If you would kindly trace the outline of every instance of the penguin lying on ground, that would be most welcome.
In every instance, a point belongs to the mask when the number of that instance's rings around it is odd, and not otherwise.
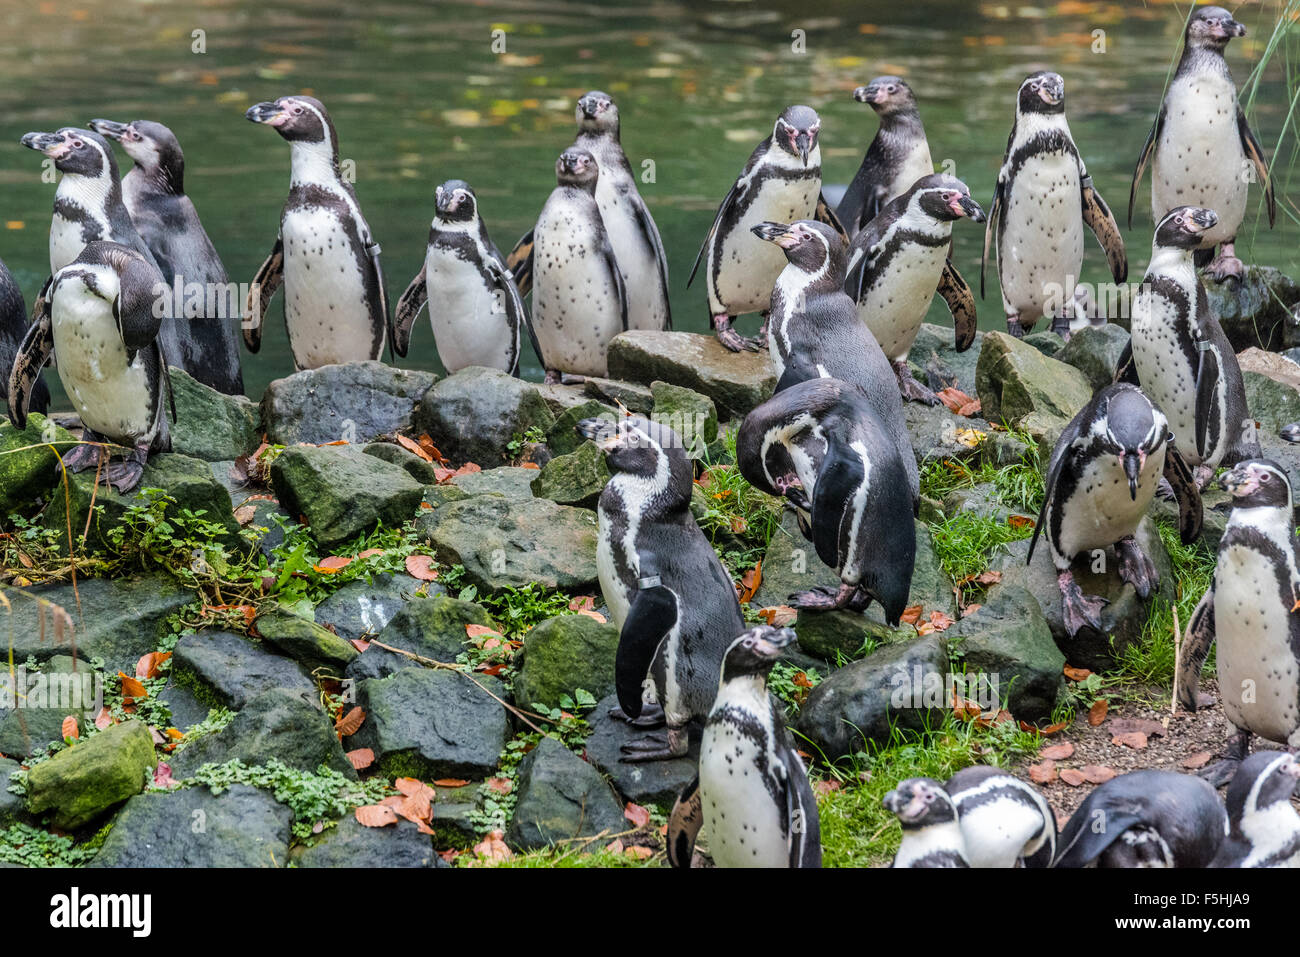
[[[1085,624],[1100,630],[1099,613],[1105,600],[1095,596],[1085,596],[1073,576],[1070,565],[1078,555],[1114,545],[1119,564],[1118,575],[1145,599],[1158,584],[1157,570],[1136,542],[1135,534],[1163,474],[1179,499],[1181,539],[1188,544],[1200,536],[1203,512],[1199,492],[1177,447],[1163,414],[1138,387],[1123,383],[1103,387],[1063,430],[1054,448],[1045,482],[1045,495],[1025,563],[1031,562],[1039,535],[1045,531],[1061,592],[1064,623],[1072,636]]]
[[[14,366],[20,343],[28,330],[28,319],[26,307],[20,289],[2,260],[0,260],[0,397],[7,400],[9,375]],[[29,410],[44,413],[49,407],[50,393],[39,368],[34,371],[27,402]]]
[[[814,610],[866,609],[873,599],[880,601],[887,621],[896,625],[907,604],[916,550],[913,504],[904,457],[911,458],[910,450],[900,450],[860,387],[831,378],[816,378],[791,386],[748,413],[736,437],[737,460],[741,473],[750,484],[771,494],[785,496],[800,513],[800,524],[824,564],[838,571],[842,583],[837,592],[819,588],[789,596],[795,607]]]
[[[1274,751],[1260,751],[1243,760],[1224,797],[1231,829],[1211,866],[1227,868],[1300,868],[1300,818],[1291,802],[1300,774],[1300,766],[1292,754]]]
[[[964,217],[983,223],[986,214],[970,197],[968,187],[954,176],[933,173],[916,181],[908,191],[890,202],[854,239],[850,246],[846,290],[856,303],[859,316],[866,323],[892,365],[904,398],[939,404],[934,393],[913,378],[906,359],[937,289],[954,317],[957,352],[965,351],[973,343],[976,332],[976,313],[973,294],[948,257],[953,222]]]
[[[774,284],[786,263],[779,251],[756,238],[752,228],[767,221],[789,222],[813,218],[830,225],[845,245],[848,237],[821,193],[820,117],[807,106],[790,106],[777,118],[772,134],[758,145],[720,206],[694,264],[687,286],[693,281],[702,259],[706,261],[706,291],[711,318],[718,340],[731,351],[762,349],[768,335],[766,313]],[[757,339],[742,338],[731,326],[734,316],[753,311],[765,312],[764,323]]]
[[[380,251],[361,212],[353,186],[340,174],[337,133],[322,103],[313,97],[296,95],[254,105],[245,114],[250,121],[270,126],[291,145],[291,178],[289,195],[281,213],[278,236],[271,252],[255,276],[246,307],[244,342],[252,353],[259,351],[265,310],[282,283],[285,287],[284,314],[296,371],[332,364],[380,358],[391,335],[387,298],[379,257]]]
[[[717,867],[770,867],[815,868],[821,866],[820,828],[816,799],[778,705],[767,691],[767,676],[781,653],[797,639],[792,629],[758,625],[736,638],[725,654],[718,693],[704,728],[698,776],[685,788],[673,808],[668,825],[667,854],[673,867],[690,868],[695,839],[702,824],[706,830],[712,860]]]
[[[892,200],[908,191],[917,180],[934,172],[933,163],[914,94],[909,85],[898,76],[879,76],[854,92],[854,99],[870,105],[880,119],[879,127],[854,178],[836,210],[836,215],[851,238],[868,225]]]
[[[138,486],[148,453],[171,450],[166,411],[175,416],[166,360],[158,335],[161,320],[154,311],[154,286],[162,281],[157,268],[138,252],[116,243],[95,241],[87,245],[73,262],[59,270],[47,283],[35,304],[33,322],[20,346],[8,383],[8,415],[15,426],[24,429],[33,388],[40,370],[54,356],[60,378],[84,426],[84,443],[113,443],[129,449],[125,460],[106,465],[104,479],[122,493]],[[62,457],[63,468],[76,473],[94,467],[107,450],[96,444],[81,444]]]
[[[1213,581],[1189,620],[1182,646],[1178,682],[1179,700],[1188,711],[1198,710],[1198,678],[1212,642],[1217,642],[1217,672],[1224,714],[1235,729],[1220,760],[1200,772],[1218,786],[1228,781],[1248,752],[1251,734],[1300,749],[1300,615],[1295,614],[1300,595],[1300,560],[1297,555],[1291,488],[1285,471],[1272,461],[1261,459],[1243,462],[1220,478],[1221,485],[1232,495],[1232,510],[1219,546]]]
[[[984,271],[993,234],[997,234],[997,266],[1009,334],[1019,337],[1030,331],[1040,316],[1052,312],[1052,329],[1068,339],[1072,320],[1087,321],[1075,292],[1084,257],[1084,223],[1093,231],[1105,252],[1116,284],[1126,281],[1128,267],[1123,241],[1113,215],[1092,182],[1070,132],[1065,116],[1064,81],[1057,73],[1041,71],[1028,76],[1019,89],[1015,118],[988,217],[981,267],[981,298],[984,293]]]
[[[1224,840],[1228,825],[1227,816],[1213,788],[1198,777],[1161,770],[1142,770],[1120,775],[1096,787],[1071,816],[1060,836],[1055,868],[1103,867],[1116,868],[1202,868],[1210,865]]]
[[[435,215],[431,223],[425,258],[420,270],[399,299],[395,308],[394,351],[400,356],[407,356],[413,324],[426,303],[440,361],[450,374],[469,366],[494,368],[517,376],[522,327],[532,335],[520,294],[479,213],[476,195],[467,182],[450,179],[435,189]]]
[[[586,419],[577,424],[578,434],[594,440],[604,452],[611,476],[598,500],[597,568],[603,597],[621,631],[616,659],[616,688],[622,715],[643,727],[654,719],[653,713],[642,714],[642,688],[649,674],[667,725],[667,736],[624,746],[624,761],[646,761],[681,756],[688,750],[687,721],[706,718],[714,703],[723,656],[745,625],[733,583],[689,510],[694,474],[681,437],[671,429],[637,416],[614,422],[607,418]]]
[[[173,308],[185,334],[179,338],[180,355],[169,355],[168,360],[192,373],[197,380],[224,394],[240,395],[244,392],[237,331],[241,302],[227,300],[228,273],[200,221],[194,205],[184,190],[184,154],[176,137],[164,124],[142,120],[125,124],[97,118],[89,124],[98,134],[117,141],[135,163],[122,179],[122,196],[132,221],[155,260],[167,287],[184,289],[194,283],[203,289],[202,307],[192,308],[188,293]]]
[[[970,863],[966,855],[965,842],[956,807],[951,797],[937,780],[926,778],[911,778],[900,782],[883,799],[883,806],[898,817],[903,833],[902,841],[891,866],[895,868],[969,868]]]
[[[970,866],[978,868],[1050,867],[1054,856],[1057,831],[1054,813],[1037,789],[1001,769],[987,766],[974,766],[959,771],[943,785],[957,811],[964,844],[965,856]]]
[[[1197,264],[1206,265],[1216,281],[1244,275],[1243,263],[1234,254],[1234,244],[1245,215],[1251,166],[1263,185],[1270,228],[1277,217],[1275,195],[1263,149],[1252,132],[1237,99],[1237,90],[1223,54],[1230,39],[1246,35],[1246,28],[1220,6],[1197,7],[1186,25],[1183,54],[1135,168],[1129,199],[1128,221],[1130,228],[1137,189],[1149,159],[1154,155],[1151,208],[1153,221],[1158,224],[1173,208],[1186,205],[1206,207],[1217,212],[1218,222],[1198,235]],[[1223,245],[1218,257],[1210,261],[1216,243]]]

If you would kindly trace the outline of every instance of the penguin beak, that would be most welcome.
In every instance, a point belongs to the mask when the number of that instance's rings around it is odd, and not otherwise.
[[[593,440],[604,451],[611,451],[618,447],[620,439],[619,430],[616,423],[612,419],[605,417],[596,417],[579,421],[575,427],[575,431],[582,437]]]
[[[127,124],[120,123],[103,119],[92,119],[89,125],[92,130],[102,135],[111,139],[120,141],[128,128]]]
[[[1232,496],[1237,497],[1250,494],[1259,488],[1259,480],[1248,466],[1240,465],[1224,473],[1219,480],[1220,486]]]
[[[812,146],[812,136],[810,132],[806,131],[800,131],[795,137],[794,144],[800,156],[803,166],[807,168],[809,156]]]
[[[784,650],[796,641],[796,635],[793,629],[788,628],[774,629],[768,634],[756,641],[754,647],[754,652],[761,657],[774,659],[780,656]]]
[[[1128,481],[1131,498],[1135,502],[1139,476],[1146,457],[1144,451],[1126,451],[1122,456],[1122,466]]]
[[[1191,214],[1190,221],[1196,227],[1195,231],[1202,231],[1214,227],[1218,222],[1218,216],[1212,209],[1200,208]]]
[[[1231,18],[1215,22],[1214,29],[1215,35],[1223,38],[1244,37],[1247,33],[1246,27],[1241,23]]]
[[[1064,94],[1064,84],[1062,79],[1045,81],[1039,90],[1039,97],[1046,103],[1053,106],[1058,105],[1062,102]]]
[[[868,85],[857,87],[854,92],[854,99],[859,102],[866,103],[874,106],[881,101],[883,97],[879,88]]]
[[[883,806],[897,816],[901,821],[908,822],[920,819],[925,813],[927,806],[921,785],[908,789],[898,788],[887,793],[882,801]]]
[[[22,146],[41,152],[54,159],[61,159],[67,152],[67,143],[65,137],[58,133],[29,132],[22,137],[20,141]]]
[[[799,243],[799,238],[787,225],[771,222],[764,222],[751,227],[751,232],[759,238],[777,245],[784,249],[789,249]]]
[[[982,223],[986,221],[986,216],[983,210],[978,203],[968,196],[963,196],[954,201],[952,208],[955,213],[969,217],[973,222]]]
[[[254,105],[247,110],[245,115],[248,120],[256,123],[273,125],[286,114],[276,102],[263,102]]]

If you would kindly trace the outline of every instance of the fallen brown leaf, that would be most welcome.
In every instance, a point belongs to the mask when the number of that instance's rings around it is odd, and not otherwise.
[[[77,721],[75,715],[68,715],[63,720],[61,726],[61,736],[64,740],[71,739],[79,739],[79,731]]]
[[[137,662],[135,668],[135,676],[140,679],[147,679],[157,677],[160,666],[172,657],[172,652],[151,652],[142,656]]]
[[[469,784],[469,780],[461,779],[446,778],[442,779],[438,779],[432,782],[434,786],[446,788],[456,788],[463,787]]]
[[[1205,751],[1202,751],[1191,754],[1180,762],[1182,767],[1191,770],[1196,770],[1204,767],[1208,764],[1212,757],[1211,752]]]
[[[1095,727],[1099,726],[1105,719],[1108,709],[1108,700],[1103,698],[1098,698],[1090,707],[1088,713],[1088,722],[1090,726]]]
[[[505,777],[494,777],[487,779],[486,783],[489,789],[499,794],[504,795],[509,794],[513,788],[513,780]]]
[[[768,625],[775,627],[786,627],[794,624],[798,617],[798,610],[789,605],[779,605],[761,609],[758,613],[764,617]]]
[[[429,451],[425,449],[422,445],[403,435],[399,434],[396,436],[397,442],[400,446],[423,460],[427,462],[432,462],[433,458]]]
[[[1039,753],[1040,758],[1053,760],[1054,761],[1067,759],[1073,755],[1075,749],[1073,744],[1069,742],[1064,742],[1054,745],[1050,745],[1042,748]]]
[[[494,861],[501,861],[510,859],[513,855],[503,839],[503,830],[494,830],[488,834],[484,840],[473,847],[474,854],[479,857]]]
[[[1071,787],[1078,787],[1085,783],[1086,779],[1082,771],[1072,768],[1059,771],[1060,780]]]
[[[364,722],[367,713],[359,706],[355,706],[338,720],[334,727],[340,737],[345,737],[356,733]]]
[[[1089,669],[1070,666],[1066,665],[1063,669],[1063,674],[1068,680],[1075,681],[1082,681],[1089,677],[1092,673]]]
[[[122,694],[133,698],[147,697],[147,691],[144,685],[140,681],[133,677],[127,675],[119,670],[118,675],[120,679]]]
[[[627,802],[624,812],[624,817],[637,828],[645,827],[649,824],[650,816],[648,809],[632,802]]]
[[[1102,784],[1116,777],[1117,773],[1114,769],[1106,766],[1088,765],[1080,769],[1086,781],[1092,784]]]
[[[1117,735],[1132,732],[1139,732],[1149,737],[1154,736],[1163,736],[1167,734],[1167,730],[1163,723],[1154,719],[1132,718],[1112,718],[1108,726],[1113,734]]]
[[[900,624],[917,625],[923,612],[923,607],[920,605],[906,607],[900,618]]]
[[[399,818],[395,810],[391,807],[384,805],[368,805],[355,808],[355,816],[357,821],[365,827],[382,827],[397,823]]]
[[[438,570],[433,567],[434,559],[426,555],[410,555],[405,560],[405,567],[408,574],[421,581],[435,581],[439,575]]]
[[[1028,767],[1028,776],[1033,783],[1040,785],[1045,785],[1050,783],[1056,779],[1057,775],[1055,761],[1051,760],[1045,760],[1040,763]]]
[[[374,763],[375,757],[373,750],[368,748],[361,748],[347,752],[346,756],[356,771],[360,771],[366,769]]]

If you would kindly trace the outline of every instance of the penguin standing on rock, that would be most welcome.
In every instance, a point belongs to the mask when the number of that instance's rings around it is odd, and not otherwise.
[[[1251,166],[1263,186],[1270,228],[1277,217],[1275,195],[1264,153],[1238,102],[1236,87],[1223,54],[1230,39],[1246,35],[1246,28],[1222,7],[1205,6],[1195,9],[1186,26],[1183,54],[1137,163],[1130,192],[1128,219],[1130,228],[1137,189],[1148,161],[1154,156],[1151,206],[1153,221],[1159,224],[1172,209],[1190,204],[1215,210],[1219,220],[1198,235],[1197,265],[1206,265],[1215,280],[1244,276],[1243,263],[1235,256],[1234,244],[1245,215]],[[1218,256],[1211,261],[1216,244],[1223,244]]]
[[[668,827],[668,855],[673,867],[690,867],[694,842],[702,824],[708,837],[710,854],[717,867],[817,868],[821,866],[820,830],[817,804],[804,767],[777,705],[767,690],[767,675],[784,650],[797,640],[793,629],[758,625],[735,639],[725,655],[717,696],[704,728],[698,776],[683,791],[673,808]]]
[[[1175,444],[1164,414],[1136,387],[1122,382],[1103,387],[1063,430],[1053,450],[1045,482],[1045,494],[1026,562],[1031,561],[1039,536],[1045,531],[1061,589],[1064,623],[1071,636],[1086,624],[1100,631],[1099,614],[1105,599],[1084,595],[1070,568],[1077,555],[1115,545],[1121,580],[1131,584],[1144,600],[1159,583],[1155,566],[1138,545],[1135,534],[1163,475],[1170,481],[1180,505],[1180,536],[1188,544],[1200,535],[1203,511],[1198,489]]]
[[[1094,186],[1071,135],[1065,115],[1064,81],[1057,73],[1043,71],[1029,75],[1019,88],[1015,118],[988,217],[981,267],[981,297],[984,293],[984,270],[993,236],[997,234],[997,266],[1009,334],[1022,338],[1041,316],[1052,313],[1052,329],[1068,339],[1072,319],[1086,323],[1083,307],[1075,292],[1084,257],[1084,224],[1093,231],[1105,252],[1116,284],[1126,280],[1128,269],[1123,240],[1112,213]]]
[[[945,783],[944,787],[957,811],[967,859],[970,866],[978,868],[1050,867],[1054,856],[1057,831],[1054,813],[1038,790],[1001,769],[987,766],[973,766],[958,772]]]
[[[891,866],[895,868],[967,868],[971,866],[966,852],[964,835],[958,819],[958,811],[951,797],[938,781],[927,778],[910,778],[901,782],[882,799],[884,807],[896,815],[902,828],[903,837]]]
[[[957,352],[965,351],[973,343],[976,332],[976,311],[972,292],[948,257],[953,222],[963,218],[982,223],[986,217],[963,182],[945,174],[929,174],[916,181],[905,193],[893,200],[856,235],[850,247],[846,290],[856,303],[858,311],[892,364],[904,398],[936,405],[940,400],[912,376],[906,359],[937,289],[954,317]]]
[[[774,284],[786,263],[780,251],[755,238],[752,228],[766,221],[790,222],[812,218],[830,225],[845,245],[849,239],[821,193],[820,117],[808,106],[790,106],[777,118],[772,134],[758,145],[720,206],[712,226],[698,254],[687,285],[693,281],[702,259],[706,264],[706,290],[711,318],[718,340],[731,351],[760,350],[767,340],[767,317],[757,339],[743,338],[731,327],[734,316],[758,310],[766,313]]]
[[[380,358],[391,335],[387,296],[379,259],[380,251],[361,212],[353,186],[340,174],[337,133],[323,104],[313,97],[296,95],[254,105],[245,114],[250,121],[270,126],[291,145],[291,178],[289,195],[281,213],[279,232],[272,251],[255,276],[245,311],[244,340],[251,353],[259,351],[265,310],[281,284],[285,286],[284,313],[295,370],[313,369],[325,365]]]
[[[203,308],[196,314],[189,308],[187,295],[173,306],[178,319],[183,319],[187,334],[181,341],[182,354],[169,356],[169,360],[191,371],[197,380],[224,394],[243,395],[237,325],[240,303],[233,303],[229,314],[219,308],[208,314],[208,302],[216,303],[209,290],[224,290],[230,277],[202,225],[194,205],[184,191],[184,154],[176,137],[164,124],[141,120],[125,124],[97,118],[89,124],[98,133],[119,143],[135,163],[122,179],[123,201],[138,232],[154,257],[167,287],[184,289],[194,283],[203,290]]]
[[[1300,774],[1300,764],[1293,755],[1285,752],[1260,751],[1245,759],[1234,776],[1225,796],[1231,830],[1211,866],[1227,868],[1300,868],[1300,818],[1291,802]]]
[[[0,260],[0,398],[7,399],[8,380],[18,352],[19,345],[28,330],[27,311],[20,289],[5,264]],[[30,387],[30,394],[27,400],[29,409],[43,414],[47,411],[50,400],[48,387],[40,370],[35,369]]]

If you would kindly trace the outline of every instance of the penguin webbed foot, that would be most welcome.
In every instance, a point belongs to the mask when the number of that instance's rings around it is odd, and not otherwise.
[[[1223,282],[1230,278],[1240,281],[1244,279],[1245,271],[1244,263],[1235,254],[1233,243],[1225,243],[1220,249],[1219,253],[1205,268],[1206,273],[1217,282]]]
[[[141,482],[148,452],[147,448],[135,448],[123,460],[109,463],[103,472],[105,482],[123,494],[134,490]]]
[[[78,473],[97,466],[102,456],[107,450],[98,444],[79,444],[63,455],[61,468],[70,473]],[[82,438],[83,443],[97,443],[102,441],[98,436],[86,430]],[[56,466],[56,473],[60,467]]]
[[[580,385],[586,382],[586,376],[566,373],[559,374],[559,383],[565,385]]]
[[[1127,536],[1114,544],[1119,562],[1119,573],[1121,580],[1132,585],[1141,599],[1148,598],[1153,589],[1159,585],[1159,574],[1153,562],[1143,551],[1133,536]]]
[[[940,405],[941,401],[933,391],[914,378],[906,359],[902,359],[892,363],[899,385],[901,394],[904,400],[920,402],[932,406]]]
[[[621,760],[625,763],[640,763],[684,757],[689,751],[689,736],[686,728],[669,726],[665,734],[655,734],[624,744],[620,749]]]
[[[1197,466],[1193,470],[1193,479],[1199,491],[1204,492],[1211,484],[1214,480],[1215,470],[1212,466],[1202,464]]]
[[[826,611],[839,610],[849,606],[858,590],[855,585],[841,584],[838,589],[833,591],[828,586],[816,586],[811,589],[791,594],[788,599],[796,609],[811,611]]]
[[[1109,602],[1103,597],[1085,595],[1069,570],[1058,574],[1058,584],[1062,593],[1062,607],[1064,623],[1068,633],[1073,637],[1085,624],[1100,632],[1102,628],[1100,621],[1100,612]]]
[[[543,384],[548,385],[556,385],[561,384],[563,375],[559,370],[547,369],[544,376]]]
[[[1176,497],[1171,484],[1167,479],[1163,477],[1159,479],[1155,493],[1156,497],[1163,501],[1174,501]]]
[[[727,349],[733,352],[752,351],[757,352],[760,348],[757,337],[753,339],[741,336],[732,326],[730,316],[722,313],[713,317],[716,338]]]
[[[645,702],[639,716],[635,718],[629,717],[620,706],[616,706],[609,711],[610,718],[624,722],[633,727],[645,729],[653,729],[662,727],[667,723],[662,707],[657,703]]]
[[[1007,328],[1008,334],[1017,339],[1023,339],[1032,326],[1032,323],[1027,327],[1021,323],[1019,316],[1007,316]]]
[[[1229,737],[1224,749],[1213,762],[1198,772],[1198,776],[1212,784],[1216,789],[1226,786],[1232,779],[1241,763],[1249,754],[1250,732],[1238,730]]]

